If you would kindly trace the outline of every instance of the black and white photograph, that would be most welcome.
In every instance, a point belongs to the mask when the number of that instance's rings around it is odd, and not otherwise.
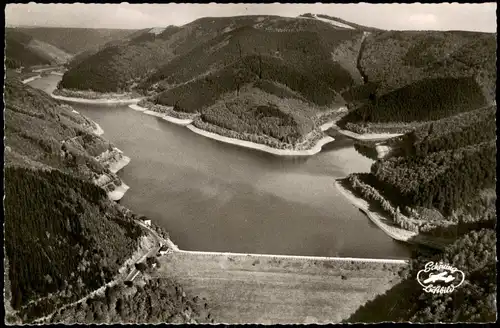
[[[207,3],[107,4],[87,3],[47,4],[32,2],[5,5],[3,111],[4,323],[8,325],[97,324],[255,324],[450,323],[494,323],[497,319],[496,157],[497,3]]]

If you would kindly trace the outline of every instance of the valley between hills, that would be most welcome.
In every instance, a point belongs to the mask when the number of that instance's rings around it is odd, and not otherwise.
[[[182,26],[137,30],[115,30],[52,28],[10,28],[6,30],[5,131],[5,258],[7,322],[16,323],[115,323],[119,322],[150,323],[307,323],[408,321],[417,322],[490,321],[496,319],[496,99],[496,34],[459,31],[387,31],[357,24],[325,15],[305,14],[295,18],[274,16],[205,17]],[[172,242],[167,231],[154,221],[117,204],[129,188],[117,173],[133,160],[105,138],[99,125],[72,108],[70,103],[109,104],[118,103],[178,125],[212,139],[288,157],[315,156],[335,141],[332,130],[354,140],[355,150],[374,161],[369,172],[352,174],[331,183],[390,238],[413,246],[410,260],[372,262],[360,259],[288,257],[182,251]],[[424,294],[414,276],[428,261],[451,263],[465,273],[466,283],[451,296]],[[63,75],[56,89],[50,95],[30,86],[30,82],[50,75]]]

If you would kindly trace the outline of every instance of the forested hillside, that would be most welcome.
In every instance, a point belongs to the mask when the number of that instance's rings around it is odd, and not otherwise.
[[[50,312],[62,304],[79,298],[110,280],[122,264],[137,248],[139,236],[143,234],[140,228],[121,214],[107,198],[105,190],[95,185],[91,180],[98,175],[109,171],[94,158],[108,148],[110,143],[92,134],[93,123],[75,112],[69,106],[61,105],[43,92],[24,85],[9,77],[5,83],[5,175],[6,254],[9,259],[9,277],[12,290],[12,305],[24,322]]]
[[[447,219],[442,221],[452,221],[456,223],[462,220],[471,221],[481,221],[485,211],[481,203],[495,205],[487,199],[496,186],[496,106],[489,106],[423,124],[404,135],[380,143],[390,149],[389,155],[376,161],[371,168],[371,172],[363,180],[379,191],[395,207],[425,208],[439,213]],[[357,147],[368,156],[375,150],[377,144],[365,142]],[[463,215],[465,208],[467,213],[468,219]],[[472,208],[481,210],[471,212]],[[427,215],[419,217],[425,219]]]
[[[130,86],[153,73],[156,69],[176,56],[188,51],[203,41],[216,35],[216,26],[208,25],[203,29],[191,22],[185,29],[170,25],[158,33],[155,29],[146,30],[136,33],[133,38],[123,44],[107,47],[82,61],[67,72],[61,82],[61,88],[85,90],[89,89],[102,92],[108,92],[124,90],[128,90]]]
[[[113,45],[105,48],[100,51],[76,63],[71,64],[71,68],[66,72],[61,81],[60,87],[69,89],[88,90],[92,90],[102,92],[117,92],[128,91],[132,85],[143,77],[152,73],[155,68],[165,61],[172,57],[171,51],[162,46],[161,42],[143,41],[144,45],[140,44],[135,44],[131,42],[124,45]],[[148,50],[142,49],[143,45]]]
[[[368,174],[356,174],[349,177],[350,186],[360,192],[360,196],[368,200],[373,208],[380,208],[391,224],[420,234],[416,237],[446,237],[455,241],[452,245],[432,256],[426,254],[416,257],[404,281],[383,295],[361,307],[348,321],[352,322],[391,321],[438,322],[474,321],[479,322],[496,320],[495,296],[496,292],[496,198],[496,106],[488,106],[423,124],[402,136],[381,143],[391,149],[390,155],[376,161]],[[451,294],[437,295],[425,293],[415,279],[417,273],[429,261],[444,261],[465,272],[465,283]],[[358,148],[368,156],[375,150],[376,142],[359,144]]]
[[[297,99],[290,99],[280,100],[279,97],[254,88],[246,87],[238,93],[229,94],[224,96],[213,105],[202,110],[201,119],[206,122],[232,131],[257,135],[264,135],[285,143],[294,144],[303,136],[313,129],[313,123],[309,117],[313,116],[310,112],[308,104]]]
[[[5,66],[8,68],[19,68],[22,66],[26,67],[38,65],[46,65],[51,64],[50,58],[32,49],[28,45],[33,38],[23,33],[16,31],[13,29],[7,29],[5,35]]]
[[[5,228],[6,254],[9,259],[9,275],[12,292],[12,305],[15,310],[19,310],[23,319],[28,321],[53,310],[55,306],[80,298],[90,291],[94,290],[111,280],[126,259],[131,256],[137,247],[139,238],[142,234],[141,228],[134,223],[125,219],[108,201],[104,190],[87,181],[82,180],[56,170],[34,170],[23,168],[7,167],[5,171]],[[40,300],[37,305],[24,307],[32,300]],[[59,296],[54,299],[48,298],[49,293]]]
[[[59,63],[78,52],[58,86],[61,90],[95,90],[94,94],[139,92],[148,98],[141,103],[173,116],[193,119],[192,126],[214,133],[283,149],[305,148],[325,135],[318,126],[342,112],[337,110],[345,105],[350,111],[336,123],[340,128],[361,133],[395,129],[405,135],[383,141],[356,142],[356,150],[375,160],[369,173],[353,173],[343,180],[343,186],[367,201],[388,226],[414,233],[407,242],[420,245],[422,240],[434,241],[420,248],[402,282],[355,312],[349,322],[398,321],[483,321],[496,319],[496,164],[496,34],[458,31],[382,31],[325,15],[306,14],[296,18],[270,16],[205,17],[185,25],[141,30],[107,30],[52,28],[8,29],[6,36],[6,64],[8,68]],[[13,314],[26,322],[76,300],[112,279],[124,262],[136,250],[143,232],[95,183],[105,174],[115,183],[122,183],[97,156],[113,149],[113,145],[95,134],[95,123],[47,95],[8,76],[5,85],[5,243]],[[121,284],[53,315],[51,321],[99,323],[134,322],[211,322],[207,304],[186,296],[180,285],[167,279],[142,281],[146,285],[126,287]],[[451,295],[433,295],[423,292],[414,277],[426,262],[443,260],[464,271],[467,282]],[[428,250],[429,245],[443,250]]]
[[[65,309],[51,318],[51,323],[59,323],[70,324],[84,322],[88,324],[115,323],[115,324],[132,323],[140,324],[146,322],[153,324],[170,323],[176,324],[189,323],[213,323],[215,319],[211,318],[210,309],[204,299],[198,297],[188,298],[182,287],[176,281],[167,278],[161,279],[156,278],[145,285],[128,288],[122,285],[107,288],[104,295],[89,299],[85,302]]]
[[[315,106],[335,107],[346,104],[352,111],[338,123],[341,127],[359,132],[375,130],[385,124],[404,124],[435,120],[482,107],[493,103],[496,79],[496,52],[495,35],[490,33],[421,31],[385,31],[367,27],[330,16],[306,14],[296,18],[272,16],[203,17],[181,27],[171,26],[143,31],[127,41],[104,49],[72,66],[63,78],[60,88],[113,92],[137,90],[149,96],[154,103],[173,107],[180,112],[201,113],[231,92],[238,92],[245,85],[280,85],[279,91],[274,87],[263,90],[282,99],[296,98]]]
[[[382,127],[384,123],[399,123],[435,120],[495,103],[496,73],[496,34],[458,31],[443,32],[433,31],[382,31],[367,34],[358,59],[358,69],[364,77],[364,84],[346,91],[342,94],[353,110],[338,123],[342,127],[359,133],[376,131]]]
[[[135,30],[131,31],[127,30],[117,30],[122,31],[124,35],[121,35],[121,33],[117,33],[111,40],[94,43],[90,46],[86,46],[84,50],[77,52],[73,57],[66,65],[68,68],[72,68],[78,66],[81,62],[102,50],[108,47],[117,46],[126,42],[140,35],[147,30]]]
[[[363,33],[357,30],[338,31],[322,21],[271,16],[243,16],[227,18],[203,18],[181,27],[168,27],[161,31],[143,33],[122,46],[109,47],[80,63],[78,67],[67,72],[60,84],[61,88],[92,89],[100,91],[124,91],[142,76],[147,77],[136,86],[141,91],[152,95],[151,100],[155,104],[173,107],[174,111],[201,114],[200,119],[209,124],[236,132],[272,137],[277,142],[295,142],[311,130],[313,117],[323,110],[339,107],[343,102],[340,92],[359,83],[345,64],[332,60],[332,50],[338,46],[345,50],[351,47],[351,52],[356,52]],[[252,103],[252,111],[244,111],[243,100],[238,97],[243,97]],[[118,59],[106,66],[94,65],[93,60],[105,63],[112,57]],[[162,61],[166,63],[149,76],[145,73]],[[125,65],[129,69],[117,79],[108,79],[118,72],[123,72]],[[232,110],[228,110],[227,103],[232,103]],[[158,60],[150,60],[148,56],[154,56]],[[340,52],[335,55],[340,58],[344,55]],[[142,59],[136,63],[137,56]],[[263,116],[267,120],[260,121]],[[159,60],[159,53],[163,54]]]
[[[495,139],[496,135],[496,106],[490,106],[467,112],[428,123],[417,128],[402,137],[401,140],[394,140],[390,146],[403,148],[407,156],[425,156],[430,153],[442,150],[456,149],[478,143]]]
[[[475,79],[483,90],[485,97],[490,101],[494,100],[496,79],[496,35],[491,33],[456,31],[443,32],[437,31],[388,31],[373,33],[367,36],[359,60],[360,68],[366,76],[368,81],[377,84],[376,96],[378,96],[422,80],[430,80],[448,78],[460,78],[471,77]]]
[[[113,29],[76,28],[42,27],[24,27],[15,29],[36,39],[53,45],[73,55],[79,53],[98,47],[107,43],[110,42],[122,39],[135,32],[137,30]]]
[[[93,123],[77,113],[73,112],[71,107],[59,103],[43,92],[24,85],[12,78],[6,78],[4,93],[6,104],[4,112],[5,122],[5,143],[7,147],[5,163],[30,167],[33,160],[84,178],[93,178],[105,171],[104,167],[93,158],[110,148],[110,143],[92,133]]]
[[[188,83],[182,84],[160,93],[154,97],[159,104],[170,106],[177,104],[179,111],[194,112],[213,104],[225,93],[239,90],[244,86],[253,82],[262,89],[281,98],[299,98],[311,103],[324,106],[341,103],[341,98],[330,88],[315,89],[313,83],[326,85],[329,83],[328,76],[332,77],[336,74],[326,75],[323,81],[320,76],[316,77],[312,74],[303,73],[288,66],[278,59],[254,55],[243,57],[241,61]],[[285,87],[270,87],[277,84]]]
[[[396,90],[384,95],[344,116],[338,125],[342,127],[346,127],[347,123],[355,123],[359,124],[372,123],[399,122],[408,123],[408,122],[431,121],[447,117],[464,112],[477,109],[488,104],[481,90],[481,89],[473,78],[441,78],[443,79],[423,80]]]
[[[312,88],[310,78],[315,77],[319,83],[316,87],[319,93],[328,86],[337,91],[347,87],[353,84],[351,76],[337,63],[332,60],[332,52],[336,47],[353,39],[360,39],[362,33],[358,31],[338,31],[333,29],[327,24],[319,21],[309,20],[297,20],[300,25],[296,26],[295,21],[290,21],[268,18],[257,24],[233,29],[197,46],[196,48],[182,56],[177,57],[161,68],[141,85],[146,88],[157,82],[166,85],[174,85],[186,82],[206,74],[236,63],[243,63],[247,57],[261,57],[264,66],[261,70],[266,70],[272,79],[283,84],[288,83],[301,84],[297,88]],[[283,74],[276,73],[280,70],[285,70]],[[279,22],[284,26],[276,26]]]
[[[110,143],[94,134],[95,124],[66,105],[62,105],[43,92],[30,87],[9,76],[4,85],[5,109],[5,169],[4,173],[5,195],[4,203],[5,217],[5,255],[8,261],[6,287],[10,290],[5,301],[9,303],[6,321],[12,323],[30,323],[68,304],[80,300],[109,282],[118,283],[117,287],[122,287],[123,282],[115,279],[120,274],[128,274],[126,263],[130,263],[132,256],[142,256],[143,247],[149,247],[151,236],[135,222],[139,218],[109,199],[107,193],[110,186],[121,181],[98,156],[109,151],[113,147]],[[123,320],[162,321],[181,323],[203,318],[203,314],[186,316],[191,307],[203,309],[206,318],[208,306],[197,306],[184,299],[177,299],[177,283],[168,281],[160,286],[153,284],[144,286],[146,290],[156,289],[158,296],[162,290],[161,302],[155,305],[155,313],[145,317],[143,312],[123,314],[146,306],[151,298],[145,296],[144,289],[130,289],[120,296],[122,304],[117,309]],[[89,315],[78,322],[101,322],[100,311],[91,306]],[[105,175],[110,178],[107,186],[98,185],[96,178]],[[64,319],[57,316],[52,318],[53,323]]]
[[[480,190],[486,188],[494,188],[496,179],[496,140],[492,140],[461,148],[431,153],[427,156],[409,157],[396,157],[383,161],[378,161],[373,165],[371,170],[377,182],[376,188],[384,191],[394,193],[395,202],[401,206],[421,206],[429,208],[434,208],[446,215],[450,214],[453,209],[466,204],[469,197],[476,194]]]
[[[314,68],[323,63],[326,69],[335,68],[337,64],[331,62],[331,53],[334,45],[360,35],[360,31],[336,31],[326,23],[319,21],[268,16],[239,16],[241,17],[203,18],[181,27],[168,27],[159,34],[150,33],[131,41],[127,45],[90,57],[75,71],[84,72],[91,70],[99,63],[105,68],[109,66],[111,75],[126,83],[140,76],[146,77],[146,81],[140,87],[144,89],[167,78],[164,84],[176,84],[185,82],[209,71],[212,72],[237,61],[244,56],[258,54],[280,58],[281,61],[304,70]],[[85,80],[101,80],[96,71],[87,74],[85,79],[77,80],[70,69],[61,86],[65,88],[84,88]],[[92,88],[97,91],[114,91],[118,87],[109,79],[110,87],[100,85]],[[160,69],[148,79],[146,71]],[[346,82],[335,82],[334,85],[344,85]],[[313,69],[312,74],[322,71],[318,69]],[[340,70],[339,75],[349,75]],[[308,56],[315,64],[309,64]],[[141,58],[140,63],[137,58],[133,54]],[[123,73],[125,77],[116,76]]]

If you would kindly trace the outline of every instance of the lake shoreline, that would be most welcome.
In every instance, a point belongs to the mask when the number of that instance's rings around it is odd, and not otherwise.
[[[129,188],[124,183],[121,185],[119,185],[115,192],[117,196],[116,197],[110,196],[113,198],[119,198],[123,197],[123,196]],[[330,122],[327,122],[319,126],[320,130],[324,131],[332,127],[334,127],[334,124]],[[130,104],[128,107],[137,111],[142,111],[144,112],[148,109],[144,109],[139,106],[135,104]],[[200,144],[204,144],[202,140],[198,138],[198,143]],[[264,258],[269,258],[269,255],[264,255],[263,259]],[[159,222],[158,218],[153,218],[153,220]],[[147,115],[157,116],[158,115],[153,115],[148,112]],[[224,148],[227,152],[228,147],[224,147]],[[339,261],[346,261],[343,259],[339,259]],[[116,185],[120,184],[118,183],[120,182],[116,181]],[[245,256],[251,256],[250,254],[246,254]],[[129,194],[127,195],[130,197],[133,195]],[[135,116],[135,120],[139,117]],[[296,252],[291,252],[289,253],[293,254]],[[104,106],[103,110],[107,109]],[[100,122],[102,122],[98,119],[96,120]],[[200,249],[206,249],[204,248],[197,248]],[[138,107],[135,110],[134,107]],[[146,120],[149,122],[152,120]],[[105,121],[102,121],[103,125]],[[176,123],[174,122],[170,122],[174,124]],[[213,147],[213,143],[209,143],[212,145]],[[133,186],[135,190],[135,185],[133,185]],[[119,196],[118,193],[122,193]],[[360,254],[363,256],[366,254]],[[379,254],[382,256],[385,254]],[[172,117],[172,119],[176,119],[174,118]],[[238,139],[234,140],[238,141]],[[134,198],[136,197],[134,194]],[[389,240],[389,242],[393,242],[391,241]],[[228,248],[226,249],[230,249],[232,248]],[[377,255],[374,256],[378,256],[378,253]],[[217,147],[220,148],[220,146]],[[95,116],[98,117],[100,116]],[[118,126],[119,128],[119,123]],[[111,131],[106,131],[109,132]],[[366,256],[369,257],[371,256]]]
[[[273,148],[264,144],[255,143],[250,141],[228,137],[201,129],[193,125],[193,119],[181,119],[147,109],[137,104],[145,97],[139,98],[127,99],[107,98],[95,99],[68,97],[56,95],[52,92],[50,95],[55,99],[70,102],[88,104],[107,105],[129,105],[128,107],[136,111],[142,112],[148,115],[157,117],[174,124],[181,126],[185,126],[193,132],[211,139],[246,148],[263,151],[274,155],[283,156],[313,156],[321,151],[322,146],[335,140],[334,137],[326,136],[318,141],[314,146],[309,149],[303,150],[293,150]],[[358,140],[382,140],[404,135],[402,134],[379,133],[359,134],[350,131],[342,129],[335,124],[339,118],[334,120],[320,125],[320,131],[324,132],[331,128],[335,128],[340,133],[348,137]]]
[[[115,190],[112,191],[107,193],[109,199],[114,201],[118,201],[123,198],[125,194],[130,188],[130,187],[123,182],[122,183],[122,184],[116,187]]]
[[[42,78],[42,76],[41,75],[37,75],[32,77],[31,77],[21,81],[24,84],[26,84],[35,80]]]
[[[95,180],[94,183],[99,186],[105,189],[109,199],[116,201],[120,200],[130,188],[129,186],[124,183],[122,179],[117,176],[117,173],[122,169],[129,164],[131,160],[130,157],[123,155],[122,151],[115,147],[114,147],[112,152],[107,150],[94,158],[100,163],[108,166],[109,173],[105,173]],[[110,179],[119,179],[120,184],[116,185],[113,181],[114,189],[110,191],[106,190],[105,186],[109,183]],[[111,154],[119,154],[120,158],[117,160],[110,160],[106,157]],[[103,179],[104,181],[100,180]]]
[[[55,95],[53,91],[50,96],[55,99],[68,102],[84,104],[109,105],[119,105],[136,104],[144,98],[130,98],[126,99],[112,98],[106,98],[92,99],[84,98],[70,97]]]
[[[309,149],[303,150],[294,150],[273,148],[264,144],[255,143],[250,141],[228,137],[201,129],[193,125],[193,119],[180,119],[161,113],[149,110],[136,104],[127,106],[131,109],[145,113],[145,114],[158,117],[175,124],[187,127],[191,131],[199,135],[222,142],[242,147],[261,151],[280,156],[311,156],[321,152],[322,146],[335,140],[334,137],[326,136],[319,140],[317,142],[314,146]],[[334,125],[334,122],[327,122],[320,127],[320,131],[326,131]]]
[[[395,225],[389,225],[382,221],[393,222],[391,218],[384,215],[378,212],[374,212],[369,209],[370,205],[369,201],[355,195],[350,190],[343,186],[340,182],[341,179],[336,179],[335,185],[342,194],[345,197],[350,201],[352,205],[356,207],[364,214],[378,227],[394,240],[405,243],[409,245],[419,245],[443,251],[452,240],[444,238],[440,238],[427,235],[413,231],[407,230]]]
[[[335,140],[334,137],[326,136],[319,140],[317,142],[312,148],[304,150],[297,150],[281,149],[273,148],[269,146],[262,144],[254,143],[249,141],[227,137],[222,135],[207,131],[190,124],[190,125],[185,126],[190,130],[195,133],[211,139],[238,146],[251,149],[258,150],[275,155],[282,156],[311,156],[321,152],[322,146]]]
[[[104,131],[99,124],[94,121],[91,122],[94,124],[94,128],[92,130],[93,133],[99,136],[103,135],[104,133]]]
[[[122,158],[118,161],[114,162],[109,165],[109,169],[112,173],[116,174],[117,173],[122,169],[129,164],[131,160],[130,157],[123,155],[123,152],[117,148],[113,148],[117,151],[122,154]]]
[[[129,164],[131,160],[130,157],[123,155],[123,152],[114,146],[113,151],[117,152],[122,155],[121,159],[117,161],[112,162],[109,166],[109,171],[114,174],[115,174]],[[118,201],[125,196],[125,193],[131,188],[127,185],[120,179],[121,184],[115,187],[114,191],[107,192],[108,198],[114,201]],[[105,133],[99,124],[94,121],[89,119],[94,125],[92,131],[95,135],[100,136]],[[108,151],[100,154],[97,158],[100,157]],[[75,112],[81,115],[81,114],[74,110],[72,111]]]
[[[149,110],[148,108],[142,107],[136,104],[132,104],[128,106],[128,107],[132,109],[143,113],[149,115],[161,118],[171,123],[173,123],[182,126],[186,126],[192,123],[194,119],[181,119],[170,116],[166,114],[161,113]]]
[[[390,154],[392,149],[389,146],[385,145],[377,144],[375,147],[375,149],[377,153],[377,157],[378,159],[382,159],[389,155]]]
[[[418,233],[400,228],[396,231],[386,224],[382,222],[379,218],[380,214],[372,211],[369,208],[369,202],[362,198],[356,196],[349,190],[343,186],[338,179],[335,182],[335,186],[346,199],[354,206],[361,210],[372,222],[389,236],[395,240],[405,242],[409,242],[410,239],[416,237]],[[385,218],[383,218],[390,221],[392,220]]]

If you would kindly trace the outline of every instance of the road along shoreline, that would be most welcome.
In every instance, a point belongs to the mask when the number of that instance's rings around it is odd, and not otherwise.
[[[338,132],[348,137],[358,140],[362,141],[373,140],[382,140],[389,139],[395,137],[401,136],[404,134],[398,133],[375,133],[359,134],[348,130],[344,130],[339,127],[336,124],[333,126],[337,127]]]

